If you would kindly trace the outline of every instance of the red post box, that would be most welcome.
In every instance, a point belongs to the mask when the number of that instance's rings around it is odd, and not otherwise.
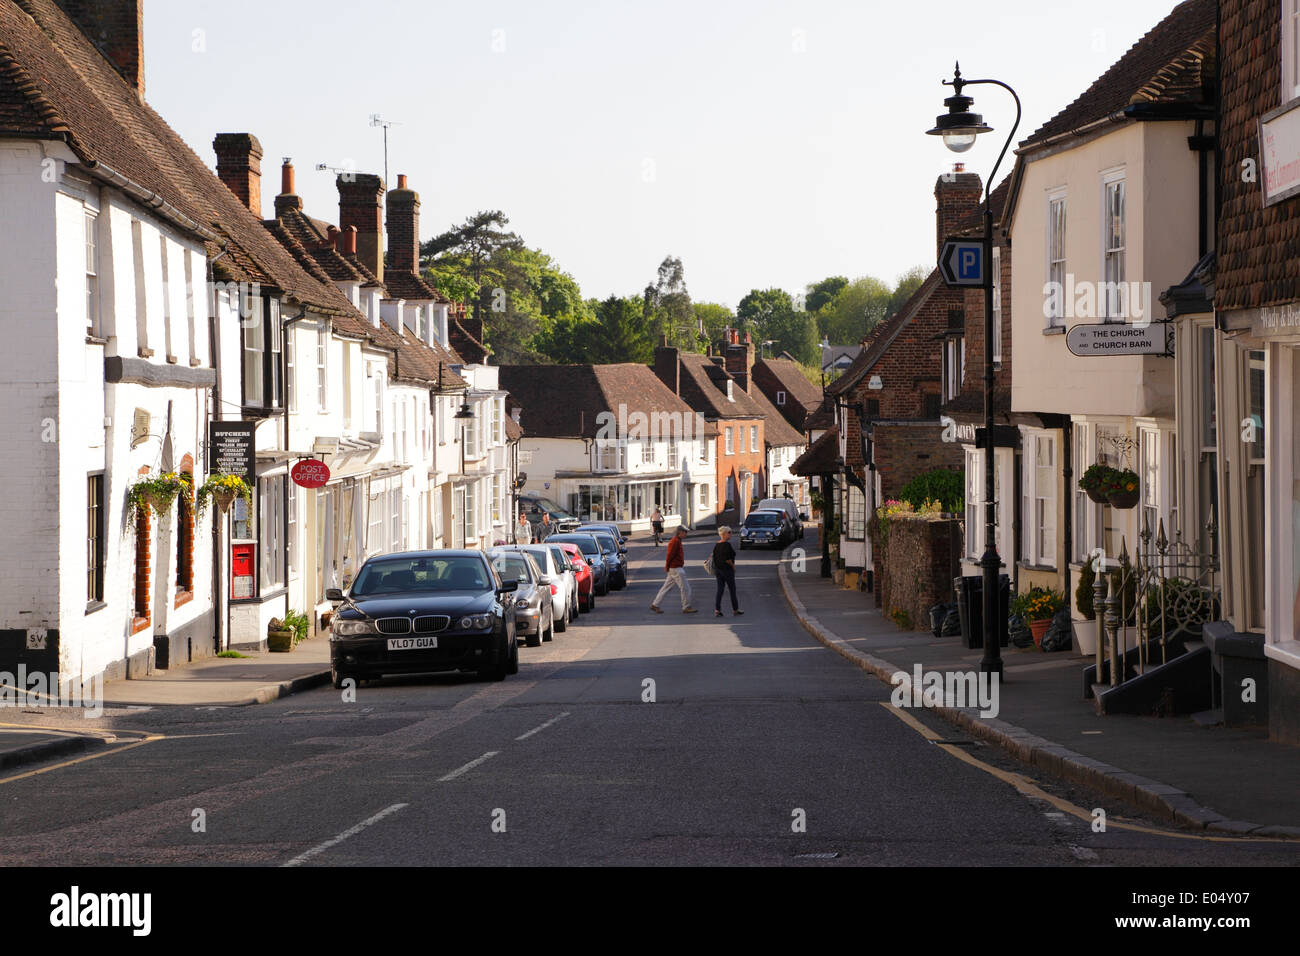
[[[232,546],[232,590],[231,597],[235,599],[250,598],[254,596],[256,544],[237,544]]]

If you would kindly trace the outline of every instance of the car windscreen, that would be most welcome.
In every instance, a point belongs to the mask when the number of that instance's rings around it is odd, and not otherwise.
[[[488,572],[480,558],[472,556],[450,556],[446,557],[421,557],[376,559],[366,563],[351,586],[350,593],[354,598],[417,591],[483,590],[491,587]]]
[[[547,560],[549,549],[540,547],[524,547],[522,551],[532,556],[543,574],[547,573],[548,565]]]
[[[776,514],[750,514],[745,520],[744,526],[748,528],[768,528],[779,527],[781,518]]]
[[[608,533],[593,533],[592,537],[594,537],[601,546],[603,552],[608,553],[617,553],[618,547],[614,539]]]
[[[518,581],[522,583],[533,583],[533,577],[529,563],[523,554],[499,554],[493,560],[493,564],[503,581]]]
[[[524,499],[524,503],[528,505],[531,509],[540,509],[555,514],[565,515],[567,512],[555,502],[548,498],[541,497],[530,499]]]
[[[582,551],[584,555],[600,557],[601,553],[600,547],[591,535],[579,535],[581,536],[567,537],[562,539],[574,544]]]

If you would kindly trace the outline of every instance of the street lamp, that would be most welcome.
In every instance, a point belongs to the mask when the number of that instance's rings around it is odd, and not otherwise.
[[[993,238],[990,196],[996,173],[1012,141],[1021,118],[1021,105],[1017,93],[1008,85],[996,79],[965,80],[956,64],[952,81],[943,81],[943,85],[954,87],[954,95],[943,100],[949,113],[937,117],[935,126],[926,133],[941,136],[950,151],[961,153],[969,149],[978,135],[992,131],[980,115],[971,111],[973,99],[962,94],[963,87],[971,85],[996,85],[1010,92],[1016,104],[1016,119],[985,185],[983,224],[984,345],[985,515],[985,548],[980,562],[983,573],[983,652],[980,672],[1003,676],[1003,663],[1000,652],[998,573],[1000,562],[995,546],[996,505],[993,492],[995,485],[995,454],[993,400],[994,378],[993,277],[991,273]]]

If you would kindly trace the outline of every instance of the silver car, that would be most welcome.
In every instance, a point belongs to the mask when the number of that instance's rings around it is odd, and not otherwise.
[[[563,550],[556,545],[541,543],[530,545],[510,545],[497,549],[501,551],[517,551],[526,553],[534,559],[543,575],[549,582],[552,604],[552,615],[557,632],[565,632],[569,621],[577,618],[577,586],[576,575],[569,568],[567,559],[563,560]]]
[[[514,581],[518,584],[514,597],[517,634],[525,636],[527,646],[535,647],[554,638],[554,620],[550,590],[550,579],[543,574],[532,556],[515,549],[499,548],[487,552],[492,564],[503,583]]]

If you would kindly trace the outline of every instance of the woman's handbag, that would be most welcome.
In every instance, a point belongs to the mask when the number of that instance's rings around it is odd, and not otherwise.
[[[704,568],[707,573],[712,576],[716,576],[716,570],[712,553],[704,560]]]

